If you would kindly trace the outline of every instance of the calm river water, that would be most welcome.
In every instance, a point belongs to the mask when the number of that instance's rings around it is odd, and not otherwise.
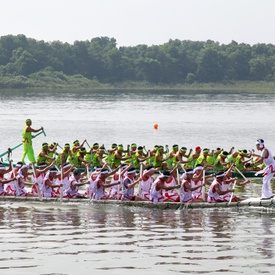
[[[87,204],[55,204],[0,202],[0,274],[130,274],[231,274],[275,274],[275,213],[273,209],[246,208],[238,209],[168,210],[164,211],[129,207],[91,205]],[[80,91],[70,92],[60,91],[54,92],[32,91],[1,91],[0,90],[0,153],[21,143],[21,134],[25,119],[30,117],[33,121],[33,128],[45,127],[46,137],[39,136],[34,141],[34,149],[38,154],[42,142],[72,143],[76,139],[82,140],[87,139],[90,144],[95,142],[104,143],[107,148],[114,142],[126,145],[134,142],[149,148],[156,144],[185,146],[191,149],[198,145],[211,148],[222,147],[228,151],[231,147],[246,149],[254,149],[256,139],[261,138],[266,139],[266,145],[275,153],[275,95],[263,95],[240,93],[157,91],[104,91],[86,92]],[[22,152],[20,148],[13,152],[13,159],[19,160]],[[238,190],[242,195],[252,196],[251,189]],[[159,131],[152,130],[155,123],[159,125]]]

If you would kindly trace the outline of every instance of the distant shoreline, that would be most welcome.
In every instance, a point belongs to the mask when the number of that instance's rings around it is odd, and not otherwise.
[[[118,83],[101,83],[96,80],[89,80],[85,78],[74,79],[68,75],[66,80],[52,81],[48,79],[34,81],[31,79],[24,77],[4,78],[0,76],[0,90],[23,90],[27,89],[34,90],[134,90],[153,90],[198,91],[211,91],[236,92],[259,93],[268,93],[275,94],[275,81],[238,81],[234,82],[232,81],[224,83],[203,83],[181,84],[167,85],[155,84],[147,82],[132,82],[130,81]]]

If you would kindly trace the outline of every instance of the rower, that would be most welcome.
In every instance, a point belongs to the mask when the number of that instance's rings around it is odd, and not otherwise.
[[[112,182],[108,181],[107,180],[108,177],[113,175],[114,174],[118,171],[119,167],[118,167],[111,172],[109,172],[109,170],[105,168],[101,169],[97,178],[95,182],[94,195],[94,199],[97,200],[101,200],[108,199],[109,197],[108,193],[104,189],[118,184],[120,183],[110,183]]]
[[[52,156],[50,156],[50,152],[53,151],[49,149],[48,142],[47,144],[46,142],[42,144],[42,147],[40,152],[37,157],[37,164],[50,162],[54,160],[54,157]]]
[[[193,184],[193,176],[194,172],[193,169],[189,169],[191,168],[187,169],[183,176],[183,180],[181,184],[181,188],[180,201],[184,203],[190,202],[192,201],[201,199],[201,195],[200,198],[197,194],[197,196],[193,196],[193,192],[198,189],[201,189],[206,184],[202,183],[199,183],[197,186],[194,182]]]
[[[264,169],[260,171],[255,174],[263,174],[262,196],[262,199],[270,199],[274,197],[271,187],[271,180],[273,177],[275,173],[275,161],[272,154],[270,150],[265,147],[264,140],[262,139],[258,139],[256,143],[256,146],[257,150],[261,151],[261,156],[254,164],[260,163],[261,161],[264,163],[265,167]]]
[[[72,153],[70,149],[70,144],[68,143],[67,142],[64,146],[63,150],[58,154],[56,161],[56,165],[59,167],[61,166],[67,162],[69,157],[72,159],[73,158]]]
[[[64,191],[64,197],[67,197],[71,199],[78,198],[85,198],[85,196],[80,194],[78,191],[79,191],[79,187],[84,185],[88,183],[87,179],[84,179],[79,169],[74,169],[72,174],[69,179],[69,183],[67,187]]]
[[[41,189],[42,197],[58,197],[58,195],[55,190],[56,187],[60,187],[64,186],[60,183],[61,184],[57,184],[55,183],[58,176],[57,175],[58,169],[54,166],[53,165],[47,173],[43,181],[42,187]]]
[[[224,188],[224,182],[226,178],[226,174],[224,171],[220,171],[215,174],[215,178],[210,187],[208,193],[207,201],[210,203],[223,202],[228,201],[228,193],[230,193],[234,192],[234,189],[232,189]]]
[[[23,148],[22,163],[24,163],[25,159],[26,155],[27,156],[30,162],[34,163],[36,162],[32,145],[32,133],[37,133],[35,132],[43,131],[43,127],[41,127],[38,129],[34,129],[31,127],[32,123],[31,119],[26,119],[25,124],[26,122],[26,125],[23,130],[22,134],[23,138],[22,142],[23,144]]]
[[[122,190],[122,200],[130,201],[134,201],[136,198],[135,194],[134,193],[134,188],[137,183],[139,183],[140,179],[136,173],[136,169],[133,167],[132,167],[127,170],[126,175],[123,181]]]
[[[13,179],[7,179],[3,176],[8,173],[12,170],[11,164],[11,160],[10,162],[10,166],[7,170],[6,168],[1,162],[0,165],[0,196],[3,196],[8,195],[8,194],[4,188],[4,185],[9,183],[13,181]]]
[[[175,189],[180,187],[180,185],[172,186],[165,186],[165,182],[170,180],[171,175],[169,171],[164,171],[163,174],[161,174],[153,183],[150,192],[151,201],[155,204],[158,202],[162,202],[169,201],[169,200],[167,197],[163,196],[163,191],[166,190],[170,190]]]
[[[141,200],[150,201],[150,192],[152,184],[154,181],[154,176],[156,169],[151,165],[148,166],[144,168],[143,171],[140,181],[140,186],[139,190],[140,190],[139,194],[137,196],[138,200]]]
[[[190,155],[187,159],[188,163],[184,166],[188,169],[192,169],[191,168],[193,169],[195,166],[195,164],[200,155],[201,151],[202,150],[200,146],[196,146],[195,149],[194,153]]]

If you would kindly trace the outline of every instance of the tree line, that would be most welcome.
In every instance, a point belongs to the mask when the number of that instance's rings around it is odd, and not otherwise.
[[[237,81],[273,81],[275,76],[275,44],[260,44],[250,45],[233,41],[227,45],[212,41],[171,40],[161,45],[143,45],[118,47],[115,38],[101,37],[94,38],[89,41],[76,41],[72,44],[56,41],[50,42],[40,41],[21,35],[7,35],[0,38],[0,77],[16,77],[20,76],[34,79],[45,76],[47,72],[59,72],[65,75],[94,80],[104,83],[119,83],[125,81],[143,81],[158,84],[202,83],[210,83]]]

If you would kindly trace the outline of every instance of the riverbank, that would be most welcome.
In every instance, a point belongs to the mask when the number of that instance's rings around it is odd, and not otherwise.
[[[102,83],[95,79],[91,80],[80,75],[67,76],[61,72],[56,72],[53,74],[48,75],[34,74],[28,77],[22,76],[17,76],[13,77],[9,76],[0,77],[0,89],[38,89],[53,90],[57,89],[98,90],[119,90],[123,89],[132,90],[172,90],[195,91],[213,91],[236,92],[263,93],[275,93],[275,81],[231,81],[220,83],[212,83],[172,84],[169,85],[165,84],[157,84],[146,82],[138,82],[126,81],[118,83]]]

